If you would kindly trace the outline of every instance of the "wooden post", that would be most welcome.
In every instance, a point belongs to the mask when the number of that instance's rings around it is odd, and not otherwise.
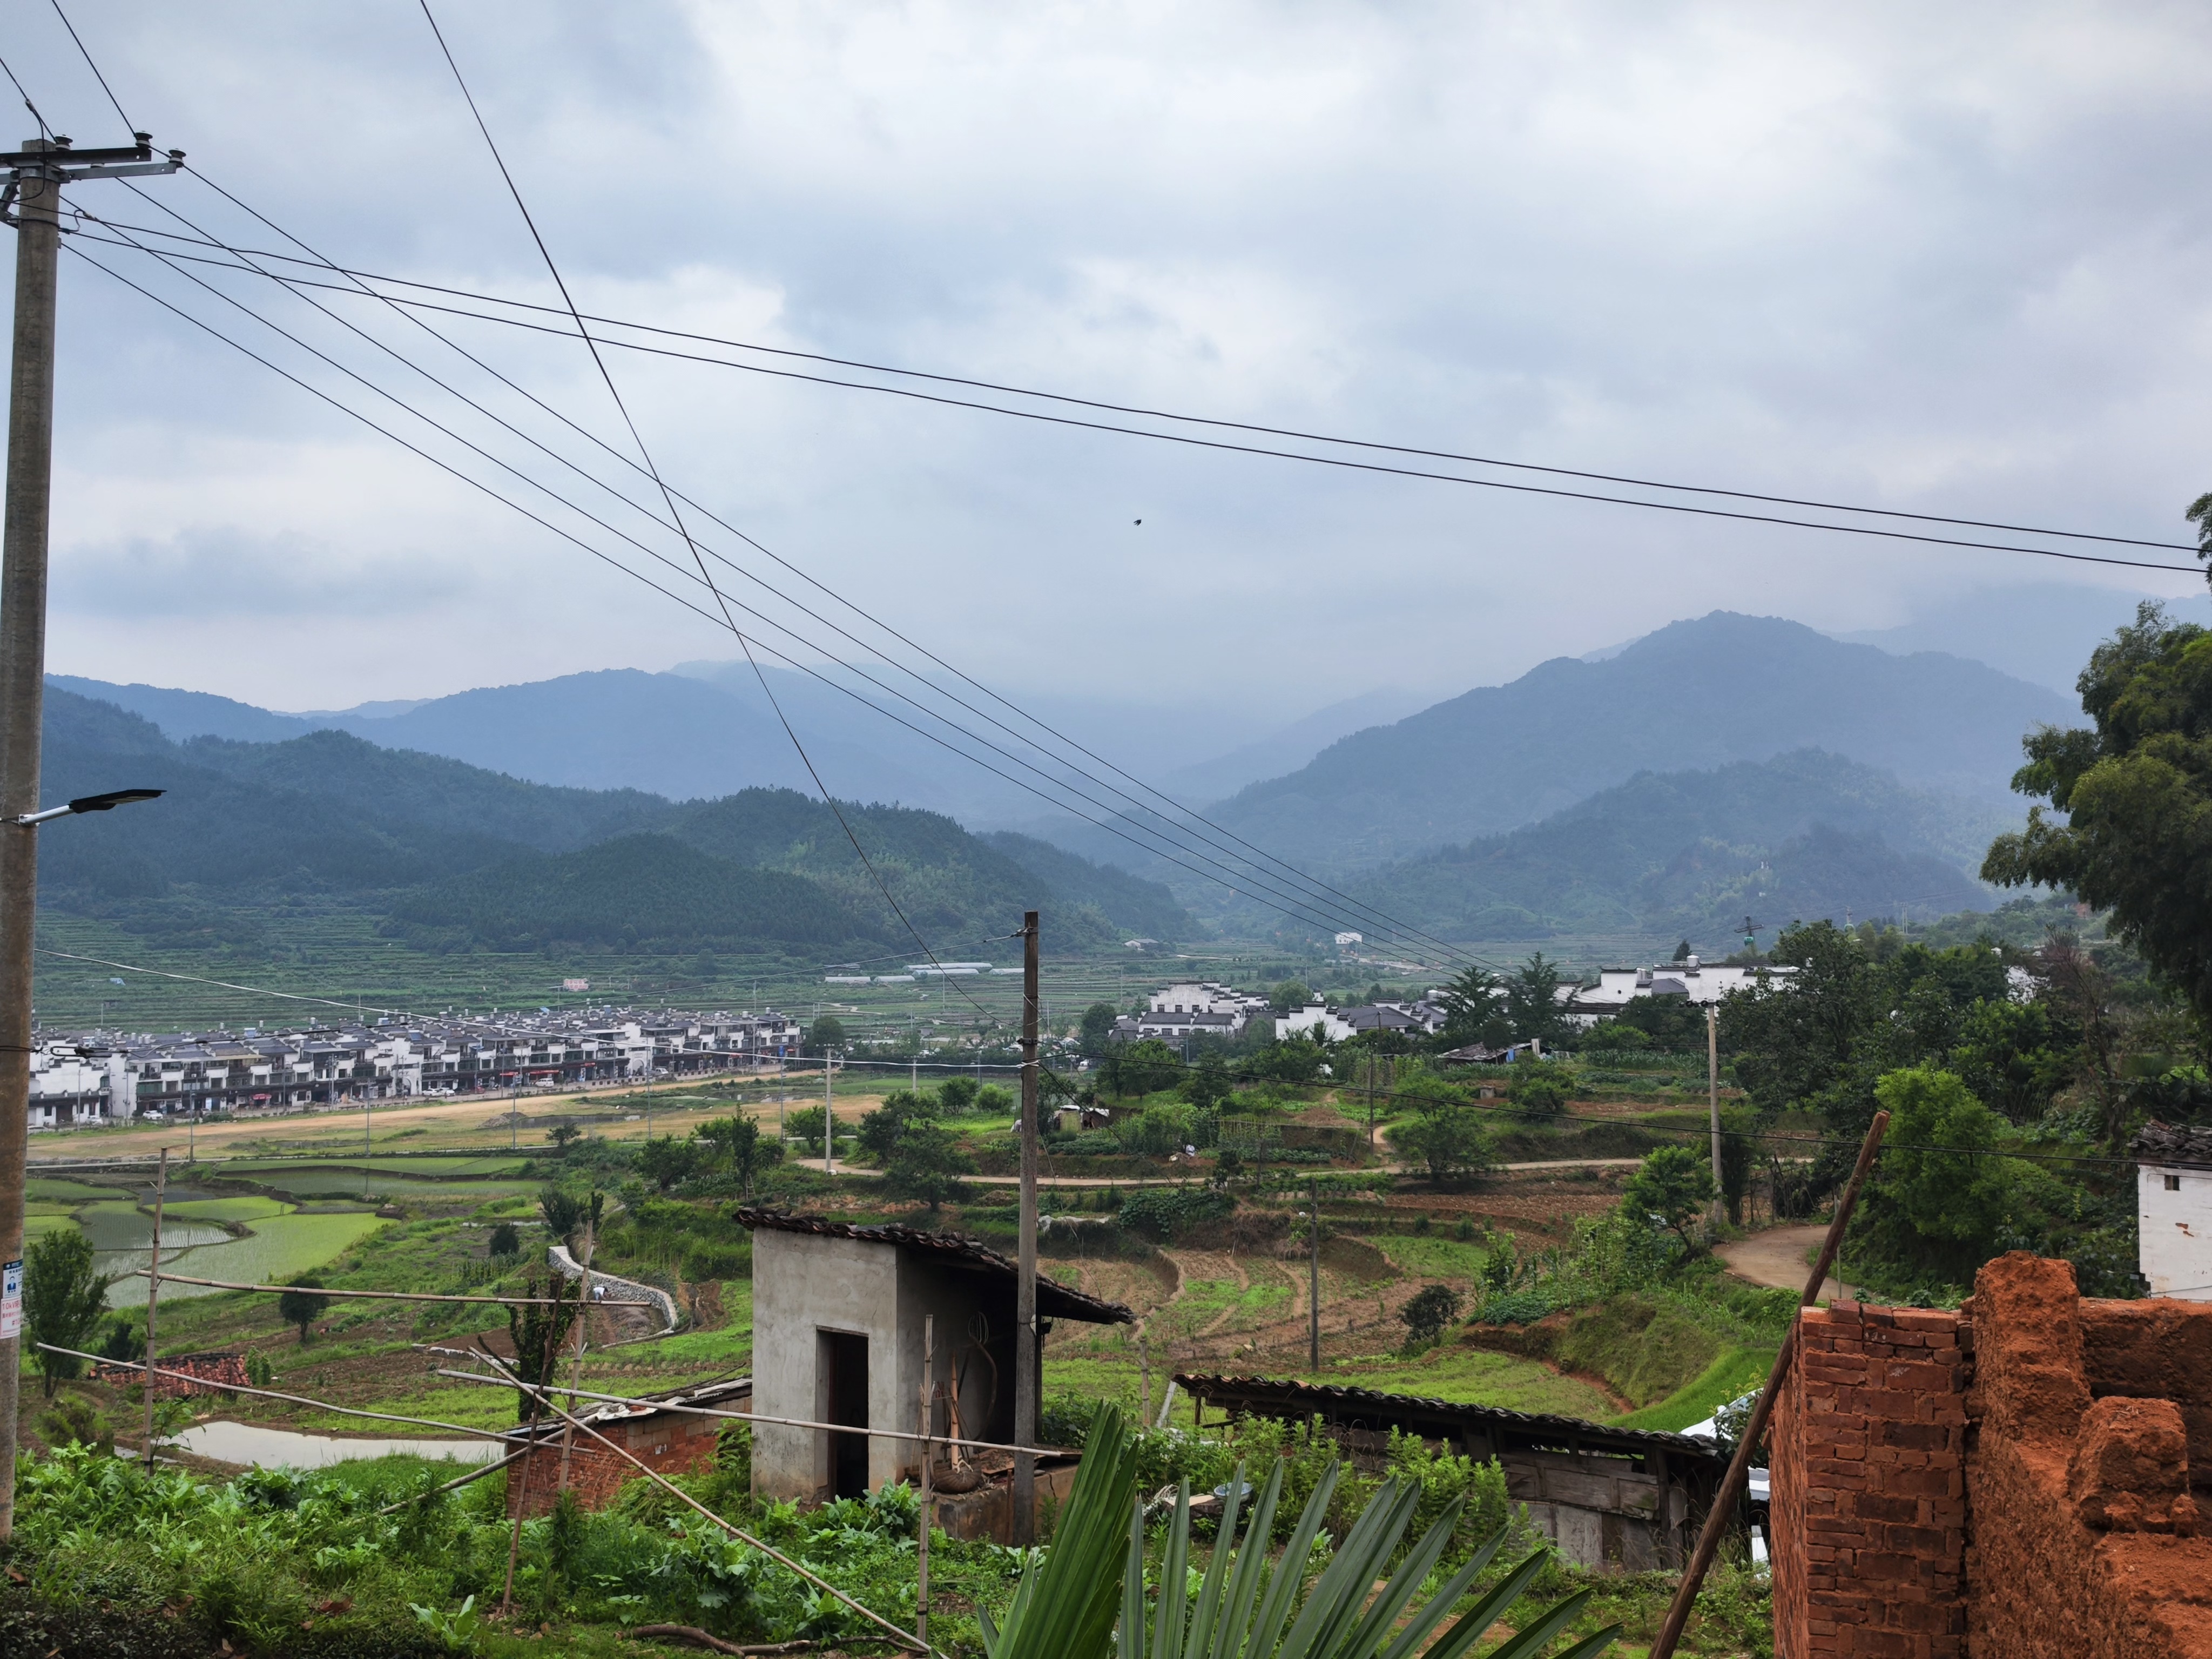
[[[920,1480],[920,1519],[917,1547],[917,1639],[927,1647],[929,1605],[929,1541],[932,1522],[932,1476],[933,1415],[933,1315],[925,1316],[923,1374],[920,1390],[921,1404],[921,1464]]]
[[[1310,1177],[1309,1188],[1310,1212],[1310,1366],[1317,1375],[1320,1366],[1319,1343],[1319,1238],[1321,1225],[1317,1193],[1317,1182]]]
[[[1025,1449],[1035,1446],[1039,1374],[1039,1345],[1036,1324],[1036,1251],[1038,1158],[1039,912],[1030,911],[1024,915],[1024,970],[1023,1006],[1017,1330],[1014,1443],[1017,1448],[1012,1491],[1013,1543],[1024,1548],[1035,1543],[1034,1455]]]
[[[149,1472],[155,1462],[155,1352],[156,1322],[167,1147],[160,1149],[149,1273],[144,1391],[144,1463]]]
[[[1649,1651],[1648,1659],[1671,1659],[1698,1592],[1726,1529],[1732,1510],[1745,1486],[1753,1450],[1765,1433],[1778,1395],[1794,1362],[1797,1325],[1793,1322],[1737,1445],[1659,1634]],[[1815,1305],[1822,1285],[1838,1254],[1853,1207],[1886,1131],[1889,1113],[1878,1110],[1867,1133],[1853,1173],[1838,1201],[1828,1233],[1801,1297],[1801,1308]]]

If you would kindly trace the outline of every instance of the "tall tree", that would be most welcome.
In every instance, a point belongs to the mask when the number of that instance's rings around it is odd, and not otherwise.
[[[45,1394],[52,1395],[57,1382],[80,1376],[84,1363],[72,1355],[47,1352],[40,1344],[83,1351],[104,1313],[106,1292],[112,1279],[96,1272],[92,1242],[74,1225],[64,1225],[46,1234],[28,1246],[24,1263],[23,1316],[33,1360],[44,1379]]]
[[[289,1286],[279,1295],[277,1310],[280,1319],[298,1328],[300,1342],[303,1346],[308,1340],[311,1325],[328,1310],[331,1298],[321,1293],[323,1282],[313,1274],[301,1274],[289,1281]]]
[[[1108,1053],[1111,1035],[1118,1013],[1112,1004],[1098,1001],[1088,1006],[1082,1014],[1079,1042],[1080,1052],[1086,1057],[1100,1057]]]
[[[1443,1037],[1447,1047],[1459,1047],[1479,1042],[1495,1044],[1509,1037],[1504,1019],[1504,987],[1495,974],[1480,965],[1466,968],[1441,989],[1437,999],[1445,1010],[1447,1018]]]
[[[2032,806],[2025,830],[1995,840],[1983,864],[1983,878],[2005,885],[2040,884],[2064,890],[2111,914],[2110,927],[2205,1017],[2212,1017],[2212,630],[2170,620],[2158,605],[2146,601],[2133,623],[2097,648],[2077,683],[2090,728],[2041,728],[2023,741],[2028,763],[2014,774],[2013,788],[2066,815],[2062,823]],[[2212,553],[2212,495],[2189,509]]]
[[[1559,995],[1563,981],[1556,963],[1547,961],[1539,950],[1503,981],[1504,1013],[1516,1041],[1540,1040],[1548,1045],[1565,1042],[1575,1029]]]

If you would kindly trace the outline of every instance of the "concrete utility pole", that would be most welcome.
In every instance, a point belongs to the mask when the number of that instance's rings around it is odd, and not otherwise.
[[[1718,1108],[1717,1079],[1717,1004],[1707,1003],[1706,1009],[1708,1028],[1709,1102],[1711,1132],[1711,1157],[1715,1194],[1711,1221],[1717,1231],[1725,1215],[1722,1132]]]
[[[1024,964],[1022,1044],[1018,1300],[1014,1443],[1017,1448],[1012,1489],[1014,1543],[1025,1548],[1035,1542],[1034,1456],[1025,1449],[1036,1443],[1039,1374],[1039,1347],[1036,1314],[1036,1258],[1038,1146],[1039,957],[1039,912],[1029,911],[1024,920]]]
[[[18,233],[4,517],[0,536],[0,817],[20,821],[39,812],[51,483],[60,196],[64,185],[96,178],[175,172],[183,152],[156,161],[149,135],[136,134],[133,147],[76,152],[64,137],[31,140],[0,161],[9,175],[0,205]],[[21,1369],[21,1298],[33,1012],[36,832],[28,823],[0,824],[0,1283],[15,1287],[13,1300],[0,1296],[0,1543],[12,1536]]]

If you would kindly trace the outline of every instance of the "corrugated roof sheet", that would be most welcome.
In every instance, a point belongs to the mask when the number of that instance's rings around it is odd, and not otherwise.
[[[956,1233],[925,1231],[897,1224],[861,1225],[744,1206],[732,1212],[743,1226],[893,1245],[996,1276],[1018,1277],[1017,1264],[976,1238]],[[1040,1273],[1037,1281],[1037,1310],[1042,1316],[1103,1323],[1134,1322],[1132,1310],[1056,1282]]]
[[[1724,1462],[1713,1442],[1678,1433],[1622,1428],[1559,1414],[1523,1413],[1500,1407],[1387,1393],[1346,1386],[1311,1384],[1283,1378],[1177,1373],[1174,1381],[1192,1396],[1212,1404],[1231,1393],[1250,1403],[1262,1401],[1284,1408],[1334,1418],[1364,1410],[1378,1416],[1401,1415],[1443,1419],[1508,1429],[1537,1439],[1571,1439],[1589,1447],[1662,1450],[1676,1456],[1701,1457]]]

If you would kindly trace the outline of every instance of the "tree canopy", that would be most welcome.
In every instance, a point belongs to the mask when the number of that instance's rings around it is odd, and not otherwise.
[[[57,1382],[78,1376],[84,1363],[72,1355],[47,1352],[37,1344],[83,1350],[105,1312],[105,1297],[112,1279],[97,1272],[91,1241],[73,1225],[54,1229],[31,1243],[24,1257],[23,1315],[31,1356],[43,1378],[46,1395],[52,1396]]]
[[[2015,774],[2012,787],[2066,816],[2058,823],[2034,805],[2025,830],[1994,840],[1982,866],[1984,879],[2014,887],[2033,884],[2066,890],[2111,915],[2110,927],[2203,1016],[2212,1017],[2212,630],[2171,621],[2156,604],[2145,602],[2133,623],[2097,648],[2077,683],[2090,728],[2039,729],[2023,741],[2029,763]],[[2207,497],[2191,508],[2201,528],[2212,520]]]

